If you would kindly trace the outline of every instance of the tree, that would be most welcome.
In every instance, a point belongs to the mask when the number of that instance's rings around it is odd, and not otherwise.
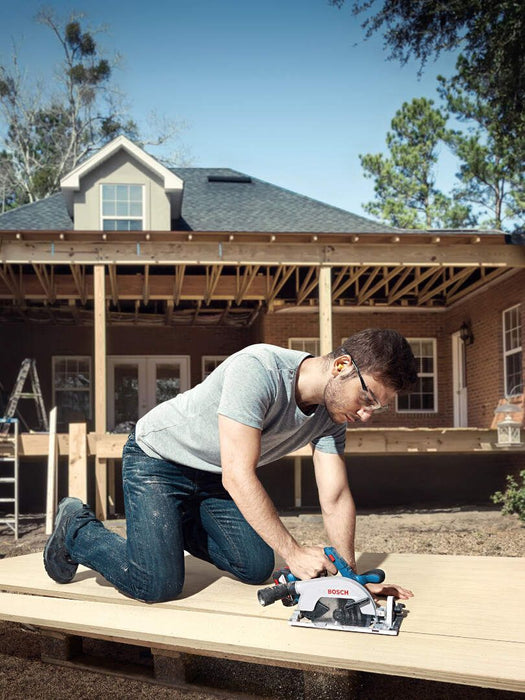
[[[479,82],[479,94],[491,108],[508,136],[515,137],[523,134],[525,127],[525,15],[522,3],[516,0],[418,0],[350,0],[354,14],[369,13],[362,25],[368,37],[383,30],[386,45],[390,50],[390,58],[404,62],[413,57],[419,60],[422,68],[429,59],[451,49],[460,49],[466,62],[463,69]],[[341,7],[346,0],[329,0],[330,4]]]
[[[165,130],[153,141],[146,141],[140,137],[136,123],[119,108],[118,94],[111,85],[112,65],[106,57],[100,55],[93,33],[84,29],[81,24],[82,16],[73,16],[63,23],[48,10],[39,13],[37,20],[53,32],[61,47],[63,58],[58,78],[58,90],[52,95],[47,87],[55,82],[49,79],[44,85],[28,86],[24,82],[15,53],[10,67],[0,64],[0,121],[4,122],[6,130],[0,137],[0,147],[4,149],[2,167],[5,192],[3,207],[35,201],[57,191],[62,177],[105,143],[122,133],[143,145],[165,143],[177,133],[178,126],[172,122],[164,122]]]
[[[359,155],[366,177],[375,179],[375,201],[365,204],[365,210],[394,226],[402,228],[458,228],[472,223],[469,207],[453,201],[436,188],[435,171],[440,147],[446,135],[447,115],[433,106],[433,101],[425,98],[417,98],[403,105],[396,113],[391,123],[391,129],[385,139],[391,155],[375,154]]]
[[[466,61],[460,57],[457,75],[450,79],[438,77],[439,85],[438,92],[445,101],[448,109],[459,121],[465,124],[466,130],[450,130],[446,136],[446,140],[460,161],[458,176],[461,185],[455,189],[454,195],[458,200],[469,203],[489,212],[489,218],[482,223],[501,230],[506,218],[523,225],[525,184],[521,156],[525,149],[522,136],[521,143],[515,139],[510,139],[501,126],[492,104],[481,98],[478,79],[473,77],[465,65]]]

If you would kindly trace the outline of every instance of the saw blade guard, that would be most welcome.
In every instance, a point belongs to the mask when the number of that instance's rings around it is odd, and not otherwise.
[[[339,576],[332,576],[295,582],[295,591],[299,595],[298,608],[302,613],[312,613],[320,599],[334,599],[334,604],[340,599],[353,600],[355,605],[359,607],[362,615],[376,616],[377,610],[373,597],[367,589],[357,581]]]

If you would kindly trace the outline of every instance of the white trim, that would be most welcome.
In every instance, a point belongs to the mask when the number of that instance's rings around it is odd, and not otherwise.
[[[508,329],[505,323],[506,315],[515,310],[517,311],[519,329],[522,330],[521,311],[521,304],[517,303],[502,311],[502,352],[503,358],[504,396],[507,396],[508,390],[512,391],[514,387],[508,387],[507,364],[507,357],[520,353],[521,356],[523,352],[523,346],[520,335],[520,341],[519,346],[510,350],[506,349],[506,341],[505,336]],[[523,382],[523,376],[522,378],[522,384]]]
[[[180,178],[150,155],[140,148],[126,137],[121,135],[103,147],[99,151],[73,170],[60,181],[60,185],[62,189],[77,191],[80,189],[80,179],[95,168],[111,157],[120,150],[124,150],[146,167],[154,172],[163,180],[164,188],[167,192],[178,192],[183,190],[183,182]]]
[[[461,337],[461,331],[456,331],[451,336],[452,366],[453,417],[455,428],[468,427],[468,402],[467,404],[468,391],[466,383],[466,371],[465,342]]]

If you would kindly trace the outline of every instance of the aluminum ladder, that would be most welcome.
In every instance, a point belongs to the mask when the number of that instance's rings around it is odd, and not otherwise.
[[[13,531],[16,541],[19,536],[19,483],[18,479],[19,471],[18,443],[19,423],[17,418],[0,418],[0,426],[3,430],[0,434],[0,511],[4,510],[4,517],[0,519],[0,525],[5,525]],[[12,504],[13,516],[8,518],[7,509],[3,510],[3,504]],[[11,495],[5,495],[9,491]]]
[[[4,416],[4,419],[9,419],[14,417],[20,399],[34,399],[36,406],[36,411],[39,424],[39,429],[44,432],[49,432],[49,426],[41,389],[36,367],[36,363],[35,359],[25,358],[21,364],[19,372],[14,386],[8,401]],[[31,391],[23,391],[28,375],[31,381]],[[8,430],[5,425],[0,425],[0,436],[5,435]],[[18,413],[27,430],[30,428]]]

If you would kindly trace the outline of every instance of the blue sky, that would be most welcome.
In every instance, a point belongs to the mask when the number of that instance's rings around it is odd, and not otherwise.
[[[91,0],[83,6],[67,0],[58,0],[51,4],[62,17],[76,10],[85,10],[87,22],[94,28],[105,24],[108,32],[98,36],[99,45],[124,57],[113,77],[126,96],[132,116],[142,124],[151,112],[187,123],[181,138],[194,166],[232,168],[362,215],[362,204],[373,197],[373,182],[364,178],[358,154],[383,151],[391,118],[403,102],[419,96],[435,97],[436,75],[452,73],[456,59],[449,55],[428,66],[420,79],[416,63],[404,66],[387,61],[380,36],[366,42],[359,22],[346,6],[341,11],[322,0],[182,0],[139,2],[135,0]],[[31,78],[49,76],[60,60],[60,49],[48,29],[32,21],[42,5],[41,1],[26,0],[11,5],[0,27],[0,60],[8,60],[14,39],[20,62]],[[444,152],[437,182],[446,190],[452,185],[455,168],[453,158]]]

